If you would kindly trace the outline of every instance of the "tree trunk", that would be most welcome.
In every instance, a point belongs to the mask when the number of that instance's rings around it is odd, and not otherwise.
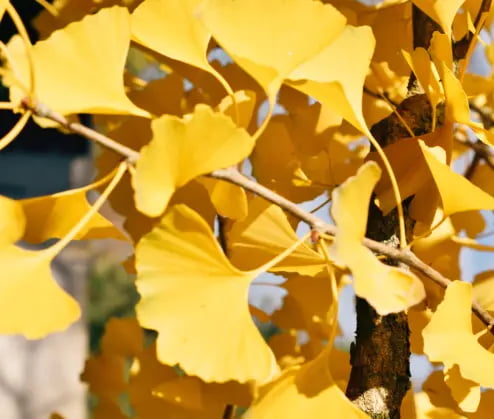
[[[351,346],[351,360],[352,368],[346,394],[359,408],[373,418],[399,418],[401,403],[410,385],[410,372],[409,368],[410,354],[408,320],[405,312],[381,316],[363,299],[357,298],[356,310],[357,316],[356,342]],[[432,110],[426,96],[421,91],[412,73],[408,86],[409,96],[398,106],[397,111],[405,119],[416,136],[430,132],[432,125]],[[385,217],[371,200],[366,237],[398,246],[398,223],[396,209]],[[391,115],[373,126],[371,131],[378,142],[383,147],[409,135],[395,114]],[[428,48],[433,32],[441,28],[419,9],[413,6],[413,47]],[[413,222],[407,215],[408,200],[403,203],[407,230],[407,236],[412,234]]]

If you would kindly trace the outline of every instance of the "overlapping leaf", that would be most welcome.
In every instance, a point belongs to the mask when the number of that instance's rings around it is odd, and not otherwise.
[[[370,27],[358,27],[346,26],[343,32],[333,42],[314,57],[297,68],[289,75],[290,85],[313,97],[332,109],[366,135],[370,134],[362,113],[362,91],[375,45],[375,40]],[[351,48],[353,54],[347,54]]]
[[[136,251],[136,264],[138,275],[136,283],[141,299],[137,306],[137,315],[142,326],[158,330],[157,350],[160,361],[169,365],[179,364],[181,368],[189,374],[196,375],[207,381],[225,382],[232,379],[241,382],[253,380],[261,382],[268,380],[276,373],[277,367],[273,354],[263,340],[251,318],[248,308],[248,290],[250,282],[256,277],[258,271],[244,272],[235,269],[224,256],[209,227],[202,218],[186,206],[179,205],[171,208],[158,225],[139,242]]]
[[[24,240],[30,243],[41,243],[51,238],[63,238],[79,220],[89,211],[90,207],[86,197],[87,192],[108,181],[108,176],[94,183],[83,187],[45,196],[27,199],[20,201],[28,221],[23,237]],[[126,236],[121,233],[116,227],[100,214],[96,213],[91,219],[78,233],[74,238],[78,240],[86,239],[111,238],[122,240],[127,240]]]
[[[14,243],[23,236],[26,223],[26,218],[22,206],[19,202],[0,195],[0,246],[7,245]]]
[[[367,418],[368,416],[360,410],[347,399],[343,392],[337,385],[329,370],[330,348],[326,348],[317,358],[301,367],[294,367],[285,371],[279,378],[262,389],[260,398],[254,402],[246,415],[246,419],[270,419],[274,418],[297,419],[303,417],[319,417],[322,412],[330,412],[334,417],[349,418]]]
[[[451,38],[451,32],[453,20],[459,8],[464,2],[464,0],[436,0],[432,1],[426,0],[412,0],[415,5],[439,24],[444,32]]]
[[[443,149],[439,147],[430,148],[426,146],[424,142],[419,139],[419,144],[428,167],[431,173],[440,195],[445,216],[450,215],[458,212],[483,209],[494,209],[494,198],[473,184],[462,176],[454,172],[450,167],[445,164],[445,153]]]
[[[149,48],[169,57],[200,68],[216,76],[217,72],[209,63],[207,59],[207,49],[211,35],[201,22],[196,16],[196,9],[202,0],[170,0],[166,1],[156,0],[146,0],[132,13],[132,34],[137,42]]]
[[[136,165],[136,173],[133,179],[133,184],[135,191],[136,207],[146,215],[154,217],[159,216],[165,209],[174,191],[196,177],[220,168],[227,167],[237,163],[249,155],[254,145],[251,137],[242,129],[236,127],[230,118],[220,113],[215,113],[207,105],[198,105],[195,109],[193,114],[181,119],[173,116],[165,115],[152,122],[153,137],[150,143],[142,148],[139,159]]]
[[[296,68],[319,53],[333,41],[343,29],[346,20],[333,6],[307,0],[275,0],[267,2],[260,0],[241,0],[237,1],[221,0],[207,0],[199,10],[199,16],[215,38],[237,63],[258,81],[272,100],[283,80],[289,76]]]
[[[432,362],[442,362],[448,370],[457,365],[462,378],[470,380],[484,387],[494,387],[494,355],[480,345],[472,331],[471,315],[472,293],[472,284],[454,280],[447,288],[443,302],[439,305],[430,322],[423,331],[424,343],[424,351]]]
[[[381,262],[373,255],[371,251],[362,245],[362,239],[364,238],[368,212],[368,204],[372,192],[382,172],[375,162],[367,162],[358,172],[356,176],[350,178],[339,187],[333,191],[333,203],[331,212],[338,228],[334,241],[330,248],[330,254],[337,264],[348,267],[353,275],[355,292],[359,297],[364,298],[382,315],[405,310],[421,301],[425,295],[422,283],[415,275],[403,269],[386,265]]]
[[[50,264],[54,256],[49,250],[37,251],[32,251],[19,248],[13,245],[4,246],[0,251],[0,261],[2,268],[2,278],[0,282],[0,304],[1,308],[0,323],[0,334],[22,334],[31,339],[40,338],[48,334],[65,329],[79,317],[80,311],[78,304],[56,283],[51,271]]]
[[[228,241],[228,252],[230,259],[235,266],[245,270],[258,268],[295,243],[298,238],[289,223],[286,216],[280,208],[257,197],[250,200],[248,216],[243,220],[235,222],[227,235]],[[314,275],[321,272],[326,263],[324,258],[303,242],[299,247],[270,270],[274,272],[297,272],[304,275]]]
[[[147,112],[134,105],[126,95],[123,83],[123,72],[130,40],[130,15],[125,7],[115,7],[104,9],[95,14],[84,17],[81,21],[72,23],[64,28],[54,32],[47,40],[39,41],[32,50],[35,70],[36,96],[53,109],[63,114],[85,113],[128,114],[147,116]],[[22,73],[16,77],[21,77],[24,84],[28,85],[27,72],[28,64],[19,38],[14,38],[10,45],[11,52],[16,62],[16,69]],[[21,99],[26,94],[17,87],[11,87],[11,96],[15,100]]]
[[[4,219],[5,225],[1,226],[2,238],[0,249],[0,264],[2,268],[2,275],[0,281],[0,334],[21,334],[32,339],[42,337],[50,333],[62,330],[67,327],[79,317],[80,311],[78,304],[56,283],[51,272],[50,263],[55,255],[48,249],[40,251],[33,251],[15,247],[14,242],[22,236],[25,223],[25,219],[21,205],[1,196],[0,205],[0,213],[8,217]]]

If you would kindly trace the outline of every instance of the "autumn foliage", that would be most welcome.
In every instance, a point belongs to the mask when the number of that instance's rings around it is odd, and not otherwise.
[[[400,406],[403,418],[449,417],[489,418],[494,408],[494,339],[489,327],[494,324],[494,277],[491,271],[481,272],[473,282],[463,281],[460,251],[465,248],[492,252],[485,220],[494,208],[493,78],[468,72],[471,56],[476,47],[493,63],[493,47],[486,39],[492,24],[489,0],[386,0],[371,6],[355,0],[200,0],[54,0],[33,22],[42,39],[32,44],[11,2],[0,1],[0,12],[14,21],[19,32],[0,48],[2,83],[9,88],[10,101],[0,104],[1,111],[19,113],[18,122],[0,142],[0,150],[10,145],[31,117],[41,126],[76,132],[95,143],[95,183],[52,195],[20,200],[0,196],[0,332],[37,339],[66,328],[80,317],[79,304],[55,282],[49,265],[69,241],[108,238],[130,242],[135,252],[123,265],[134,278],[140,299],[135,308],[136,318],[109,320],[99,353],[88,359],[81,377],[98,400],[95,418],[351,418],[377,413],[346,395],[351,366],[350,355],[333,344],[338,333],[338,302],[341,289],[347,285],[381,317],[405,311],[410,331],[410,349],[438,366],[417,393],[410,389]],[[286,294],[282,306],[270,314],[248,303],[249,290],[254,280],[267,271],[278,276]],[[378,209],[395,233],[385,241],[368,234],[370,225],[379,228],[368,206]],[[125,220],[116,226],[98,212],[106,201]],[[39,244],[53,238],[60,239],[42,250],[27,250],[21,243]],[[268,323],[277,327],[267,341],[258,326]],[[91,114],[91,128],[78,124],[78,114]],[[91,205],[85,194],[91,189],[101,192]],[[132,410],[122,411],[122,395],[127,395]]]

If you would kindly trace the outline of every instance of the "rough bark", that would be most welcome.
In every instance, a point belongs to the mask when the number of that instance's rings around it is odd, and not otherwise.
[[[410,372],[409,368],[410,356],[408,318],[405,312],[381,316],[363,299],[357,298],[356,308],[357,314],[356,340],[351,349],[351,360],[352,368],[346,394],[359,408],[373,418],[394,419],[400,417],[401,402],[410,386]],[[432,111],[428,101],[417,85],[415,78],[411,75],[408,86],[409,96],[396,109],[417,136],[430,132],[432,125]],[[368,220],[367,237],[398,246],[398,226],[396,210],[385,216],[371,201]],[[395,115],[392,114],[387,118],[374,125],[371,131],[378,142],[384,147],[402,138],[409,137],[408,133]],[[438,27],[431,19],[414,6],[413,11],[413,25],[414,47],[428,47],[433,33]],[[406,216],[407,235],[411,233],[413,228],[413,220]],[[408,204],[404,201],[404,209],[406,215]],[[438,120],[443,116],[439,111]]]

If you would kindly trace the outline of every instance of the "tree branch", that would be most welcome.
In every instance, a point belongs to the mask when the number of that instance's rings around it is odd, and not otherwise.
[[[227,168],[213,171],[210,176],[214,178],[224,180],[241,187],[277,205],[296,217],[312,226],[316,230],[332,235],[336,235],[337,227],[327,223],[311,213],[304,210],[298,205],[273,191],[247,177],[234,168]],[[98,132],[79,123],[71,123],[63,116],[53,111],[43,104],[34,104],[25,99],[22,103],[23,107],[32,111],[35,115],[46,118],[58,123],[67,129],[116,152],[125,157],[133,164],[138,160],[139,153]],[[365,237],[362,244],[374,252],[403,263],[414,269],[444,288],[451,284],[450,280],[418,258],[410,249],[399,249]],[[472,310],[485,325],[492,331],[494,324],[494,317],[490,315],[488,311],[481,307],[477,302],[472,301]]]

